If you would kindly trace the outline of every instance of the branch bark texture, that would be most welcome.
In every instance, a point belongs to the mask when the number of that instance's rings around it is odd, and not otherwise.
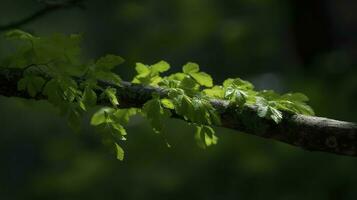
[[[256,107],[245,106],[240,112],[236,107],[231,106],[227,101],[222,100],[212,99],[211,104],[217,109],[220,114],[223,127],[254,135],[279,141],[311,151],[319,151],[343,155],[357,156],[357,125],[353,123],[341,121],[325,118],[300,115],[293,115],[288,113],[284,113],[284,117],[281,123],[277,124],[274,121],[259,117],[256,112]],[[153,93],[157,93],[164,97],[167,95],[167,91],[161,88],[132,84],[126,81],[119,87],[107,82],[99,82],[104,86],[109,86],[117,88],[117,94],[121,108],[138,107],[142,107],[145,102],[151,99]],[[22,70],[18,69],[0,69],[0,95],[10,97],[31,98],[27,93],[17,90],[17,82],[22,78]],[[44,99],[44,96],[39,95],[34,99]],[[107,102],[101,102],[103,105]]]

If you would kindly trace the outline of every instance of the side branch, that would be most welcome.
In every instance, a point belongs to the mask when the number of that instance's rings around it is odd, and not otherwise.
[[[217,109],[220,114],[223,127],[262,137],[276,140],[311,151],[319,151],[352,156],[357,156],[357,125],[353,123],[334,120],[326,118],[306,116],[302,115],[292,115],[284,112],[284,117],[281,123],[277,124],[274,121],[258,117],[255,107],[250,107],[246,106],[242,110],[238,111],[236,107],[230,106],[228,102],[223,100],[212,99],[211,104]],[[116,87],[121,108],[136,107],[142,107],[145,102],[151,99],[153,93],[158,93],[164,98],[168,92],[161,88],[151,87],[132,84],[128,82],[123,82],[122,86],[119,87],[107,82],[100,82],[104,86]],[[17,83],[22,76],[22,70],[18,69],[0,69],[0,95],[10,97],[32,98],[25,92],[17,91]],[[34,99],[43,99],[46,97],[38,96]],[[104,105],[106,102],[102,102]]]
[[[83,0],[66,0],[68,1],[60,2],[56,2],[42,1],[45,5],[45,7],[24,18],[17,21],[12,22],[8,23],[10,24],[0,25],[0,31],[8,30],[18,28],[22,27],[21,26],[36,20],[48,14],[58,10],[65,9],[73,7],[81,7],[82,9],[82,5],[79,3]]]

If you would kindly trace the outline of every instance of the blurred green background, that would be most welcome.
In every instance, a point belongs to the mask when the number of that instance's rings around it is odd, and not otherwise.
[[[128,127],[128,140],[125,144],[126,158],[122,163],[102,145],[99,134],[88,125],[88,119],[84,120],[83,131],[79,135],[70,130],[65,122],[48,103],[0,97],[0,200],[41,199],[181,199],[273,199],[277,200],[314,199],[357,199],[357,158],[306,151],[277,142],[218,128],[219,144],[204,151],[195,145],[192,128],[177,120],[167,121],[165,134],[172,147],[167,149],[164,138],[153,133],[146,121],[139,117],[134,118]],[[280,92],[299,91],[309,95],[310,103],[318,115],[348,121],[357,121],[357,108],[355,104],[357,96],[357,2],[352,0],[172,0],[165,1],[155,0],[110,0],[104,1],[86,0],[86,10],[72,9],[58,11],[21,28],[37,35],[47,35],[55,32],[84,34],[83,49],[86,58],[96,58],[108,53],[119,54],[127,60],[118,70],[124,80],[132,80],[135,62],[152,64],[160,60],[167,60],[175,71],[188,61],[198,62],[202,70],[212,74],[217,84],[229,77],[240,77],[251,81],[260,89],[273,89]],[[4,24],[27,16],[43,6],[36,0],[0,0],[0,24]],[[5,53],[7,48],[1,48],[0,55]]]

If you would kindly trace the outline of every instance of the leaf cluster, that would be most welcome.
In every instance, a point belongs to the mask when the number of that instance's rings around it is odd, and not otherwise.
[[[152,126],[154,132],[159,133],[163,131],[166,120],[174,114],[186,121],[196,129],[194,137],[200,147],[205,148],[217,143],[218,139],[213,126],[222,124],[219,113],[209,102],[213,99],[221,99],[229,102],[230,106],[236,107],[238,112],[246,106],[255,106],[258,116],[279,123],[284,117],[283,112],[289,112],[295,114],[314,115],[313,111],[307,104],[308,98],[300,93],[290,93],[281,95],[273,91],[256,91],[250,82],[237,78],[229,78],[220,85],[214,85],[213,79],[208,73],[200,71],[199,65],[190,61],[183,66],[181,72],[161,76],[171,68],[167,62],[161,61],[151,65],[136,63],[135,69],[137,73],[132,80],[133,84],[149,85],[167,90],[167,96],[163,97],[158,94],[152,94],[152,99],[146,102],[141,109],[133,108],[119,109],[121,103],[117,93],[117,88],[121,87],[122,81],[121,77],[113,72],[117,66],[123,63],[125,59],[115,55],[107,55],[92,61],[83,62],[80,53],[80,47],[81,35],[70,35],[56,34],[46,37],[36,37],[28,33],[18,30],[14,30],[5,34],[6,38],[14,43],[16,51],[8,57],[4,58],[0,66],[23,69],[23,77],[18,83],[18,90],[27,91],[31,97],[42,95],[47,97],[49,102],[58,107],[63,115],[67,116],[70,126],[76,130],[80,129],[82,117],[85,113],[91,113],[96,110],[92,115],[90,123],[104,133],[105,140],[113,147],[119,160],[124,159],[124,151],[121,146],[127,135],[125,127],[132,115],[141,114],[146,117]],[[99,106],[99,102],[108,102],[108,107]],[[103,86],[103,82],[108,83],[112,86]]]

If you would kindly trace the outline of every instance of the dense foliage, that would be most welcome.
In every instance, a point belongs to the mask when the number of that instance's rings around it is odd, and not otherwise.
[[[152,94],[152,99],[146,102],[142,108],[133,108],[119,109],[120,100],[118,100],[116,87],[121,87],[122,79],[116,74],[111,71],[124,62],[122,57],[114,55],[107,55],[94,61],[82,62],[80,51],[81,36],[56,34],[48,37],[37,37],[19,30],[14,30],[5,34],[6,38],[14,43],[15,51],[2,61],[1,66],[9,68],[20,68],[24,70],[23,77],[18,83],[18,90],[25,90],[32,98],[42,94],[66,116],[71,127],[79,132],[82,115],[92,108],[98,109],[91,117],[91,124],[103,132],[104,141],[115,148],[119,160],[124,159],[124,151],[119,144],[126,139],[127,133],[124,126],[128,123],[131,116],[138,114],[145,116],[151,124],[154,131],[160,134],[165,124],[165,120],[174,113],[196,128],[194,136],[199,146],[203,148],[217,143],[217,137],[212,126],[221,124],[219,113],[209,102],[213,99],[226,100],[231,106],[236,108],[236,112],[240,112],[244,106],[255,106],[258,116],[278,123],[282,120],[284,112],[313,115],[313,111],[306,103],[309,99],[302,93],[290,93],[281,95],[273,91],[256,91],[250,82],[237,78],[229,78],[220,85],[215,85],[211,76],[201,71],[198,64],[189,62],[183,66],[182,71],[164,76],[160,75],[170,70],[170,66],[165,60],[152,65],[136,63],[135,69],[137,74],[131,82],[152,87],[159,87],[167,91],[167,97],[163,98],[158,94]],[[99,106],[100,101],[110,101],[110,107]],[[110,83],[112,86],[103,87],[98,81]]]

